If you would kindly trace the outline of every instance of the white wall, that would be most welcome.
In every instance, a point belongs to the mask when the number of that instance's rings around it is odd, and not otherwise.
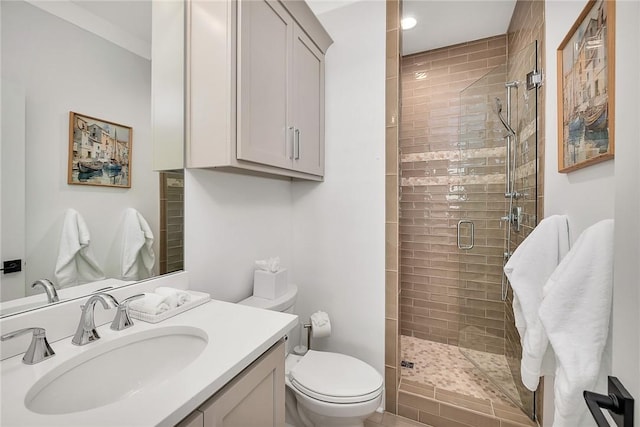
[[[253,261],[277,255],[289,270],[289,280],[299,286],[297,310],[302,319],[308,319],[312,312],[321,309],[327,311],[332,318],[333,334],[329,339],[318,340],[316,348],[337,351],[359,357],[383,372],[384,347],[384,160],[385,2],[360,2],[322,14],[319,18],[335,42],[329,49],[326,59],[326,177],[324,182],[295,182],[207,170],[187,170],[185,174],[185,266],[193,289],[209,292],[213,298],[237,302],[252,293]]]
[[[315,348],[346,353],[368,362],[380,372],[384,373],[384,311],[385,189],[384,185],[385,91],[385,3],[369,1],[353,3],[319,15],[319,19],[334,41],[326,56],[326,174],[324,183],[293,182],[293,247],[294,279],[299,287],[298,312],[304,321],[317,309],[329,312],[333,328],[331,337],[317,340],[314,344]]]
[[[640,394],[640,318],[638,314],[640,273],[640,229],[638,225],[640,190],[640,152],[639,148],[640,120],[638,70],[640,66],[640,48],[637,42],[640,38],[640,3],[633,1],[616,2],[616,16],[615,147],[615,160],[596,165],[567,174],[557,174],[556,95],[556,49],[585,6],[586,1],[547,1],[545,5],[546,11],[546,107],[545,216],[557,213],[567,213],[570,218],[573,241],[588,226],[604,218],[615,218],[616,224],[615,238],[614,297],[612,318],[613,364],[613,375],[618,376],[636,399]],[[550,425],[553,411],[546,398],[552,382],[545,382],[545,426]],[[640,411],[636,404],[636,418],[640,416]]]
[[[546,1],[545,6],[545,46],[546,64],[544,88],[546,92],[545,101],[545,132],[544,213],[545,217],[554,214],[565,214],[569,216],[572,240],[576,239],[583,230],[599,220],[613,217],[614,205],[614,161],[608,161],[566,174],[558,173],[557,161],[557,69],[556,52],[557,48],[585,6],[587,1]]]
[[[141,212],[154,230],[159,230],[159,183],[157,173],[152,172],[150,126],[150,62],[105,40],[24,2],[2,2],[2,77],[26,89],[26,172],[27,270],[27,283],[43,277],[52,278],[54,270],[63,217],[66,208],[73,207],[83,215],[90,229],[94,254],[109,277],[119,277],[121,242],[121,224],[126,207],[134,207]],[[69,140],[69,114],[70,110],[133,127],[132,170],[132,189],[125,189],[72,185],[67,185],[67,171]]]
[[[185,268],[189,273],[192,289],[208,292],[214,299],[235,302],[252,295],[254,261],[279,255],[283,267],[294,270],[291,251],[292,214],[291,205],[291,181],[208,170],[187,169],[185,173]]]
[[[22,271],[0,275],[0,301],[5,301],[25,296],[25,271],[24,267],[26,250],[24,237],[25,229],[25,184],[26,176],[24,172],[25,156],[25,116],[26,112],[24,90],[13,84],[9,85],[2,81],[1,96],[1,108],[2,124],[0,125],[2,142],[0,151],[2,155],[0,181],[1,179],[0,198],[2,205],[0,223],[0,260],[5,261],[21,259]]]
[[[616,223],[615,236],[614,296],[613,325],[613,375],[617,376],[636,399],[635,410],[635,420],[640,419],[640,406],[637,402],[640,397],[640,317],[638,308],[640,304],[640,229],[638,221],[640,214],[640,108],[638,101],[640,94],[639,72],[640,66],[640,26],[640,2],[616,1],[616,56],[616,138],[615,219]]]

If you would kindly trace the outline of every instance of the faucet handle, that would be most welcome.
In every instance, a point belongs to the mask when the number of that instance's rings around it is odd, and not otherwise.
[[[116,315],[115,315],[110,327],[112,330],[119,331],[127,328],[133,326],[133,321],[130,317],[129,312],[129,303],[134,300],[141,298],[145,296],[144,294],[136,294],[121,301],[117,309]]]
[[[33,332],[32,340],[22,359],[25,364],[33,365],[51,357],[55,355],[55,353],[49,344],[46,338],[46,332],[44,328],[36,327],[30,327],[11,332],[3,335],[0,337],[0,341],[4,341],[31,332]]]

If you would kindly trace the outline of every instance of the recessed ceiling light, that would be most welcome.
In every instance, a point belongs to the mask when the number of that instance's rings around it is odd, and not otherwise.
[[[407,30],[411,29],[415,27],[417,23],[417,20],[413,17],[406,17],[401,20],[401,26],[403,30]]]

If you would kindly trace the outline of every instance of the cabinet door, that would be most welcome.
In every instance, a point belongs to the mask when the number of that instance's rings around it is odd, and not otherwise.
[[[197,410],[195,410],[189,415],[174,427],[204,427],[204,420],[203,413]]]
[[[285,419],[284,344],[280,342],[259,359],[247,368],[212,398],[198,409],[204,413],[204,427],[285,427]]]
[[[293,55],[293,125],[295,129],[293,147],[293,170],[319,175],[324,175],[324,56],[307,35],[296,25],[294,30]]]
[[[184,106],[184,69],[185,33],[184,29],[185,5],[181,2],[153,2],[152,7],[152,47],[151,76],[153,163],[153,170],[175,170],[184,168],[184,119],[185,115]]]
[[[288,147],[292,132],[289,128],[288,80],[291,73],[291,41],[294,21],[281,4],[275,1],[257,0],[239,1],[238,6],[239,37],[238,42],[238,112],[237,159],[291,169],[291,160]]]

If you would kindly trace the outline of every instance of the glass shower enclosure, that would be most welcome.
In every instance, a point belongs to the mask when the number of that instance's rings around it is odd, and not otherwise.
[[[459,145],[459,161],[455,187],[451,197],[456,197],[460,210],[457,234],[459,253],[459,293],[464,302],[459,312],[459,347],[462,354],[470,361],[511,400],[533,418],[535,417],[535,395],[525,388],[520,378],[521,345],[512,310],[512,292],[503,273],[503,266],[518,245],[537,224],[538,140],[538,87],[531,82],[534,70],[539,70],[536,42],[509,58],[506,65],[497,67],[465,89],[460,94]]]

